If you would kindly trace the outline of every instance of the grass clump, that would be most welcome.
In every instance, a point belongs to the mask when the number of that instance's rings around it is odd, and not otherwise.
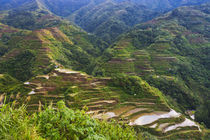
[[[0,139],[3,140],[23,140],[28,139],[39,140],[43,139],[39,136],[38,135],[36,127],[30,119],[30,115],[29,117],[26,110],[26,106],[21,106],[20,108],[16,109],[14,108],[14,104],[12,105],[4,105],[0,110]]]

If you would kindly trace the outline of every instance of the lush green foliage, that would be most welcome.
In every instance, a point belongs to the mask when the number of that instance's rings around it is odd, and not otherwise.
[[[24,88],[22,83],[8,75],[0,75],[0,92],[1,96],[2,94],[6,94],[3,96],[7,96],[8,100],[11,100],[12,102],[12,95],[14,99],[14,95],[15,96],[19,93],[24,93],[28,91],[28,89]]]
[[[171,81],[167,81],[164,77],[156,78],[154,78],[150,77],[146,80],[149,81],[150,85],[155,87],[159,89],[161,89],[162,92],[166,94],[164,95],[169,95],[174,100],[178,103],[179,107],[183,109],[184,111],[184,108],[195,108],[198,104],[198,99],[196,97],[192,96],[192,91],[186,88],[183,83],[178,80]]]
[[[3,73],[8,73],[14,77],[15,77],[20,80],[24,81],[29,79],[29,78],[33,76],[32,70],[33,72],[33,67],[35,59],[35,57],[34,53],[29,50],[23,52],[17,56],[8,61],[2,62],[0,64],[0,72]]]
[[[196,121],[204,123],[209,129],[210,127],[210,100],[206,99],[208,100],[205,100],[203,104],[198,108],[197,109],[195,115],[195,117]]]
[[[1,43],[0,44],[0,57],[4,55],[8,50],[8,47],[5,45]]]
[[[141,77],[135,76],[129,76],[122,74],[117,74],[113,76],[113,81],[114,85],[118,86],[122,88],[129,94],[134,95],[138,97],[144,98],[145,97],[156,96],[156,95],[161,97],[162,95],[162,93],[157,89],[152,87],[145,81],[140,78]]]
[[[78,140],[76,139],[97,140],[106,140],[127,139],[131,140],[138,139],[133,129],[128,126],[119,125],[115,122],[104,122],[106,121],[101,122],[97,120],[91,118],[90,116],[86,115],[84,111],[74,111],[66,107],[62,101],[58,103],[56,109],[51,106],[40,112],[32,115],[28,115],[25,109],[25,105],[17,109],[8,105],[3,106],[0,111],[0,134],[1,132],[0,138],[3,139],[33,139],[71,139]]]
[[[105,122],[100,122],[91,118],[87,115],[86,115],[84,111],[74,111],[66,107],[65,108],[64,102],[59,102],[57,108],[58,106],[57,110],[55,110],[51,107],[42,112],[37,116],[38,123],[39,129],[38,127],[39,132],[43,135],[44,138],[55,139],[105,139],[111,139],[109,140],[116,139],[136,139],[136,137],[134,131],[128,127],[123,127],[118,124],[113,122],[109,123]]]

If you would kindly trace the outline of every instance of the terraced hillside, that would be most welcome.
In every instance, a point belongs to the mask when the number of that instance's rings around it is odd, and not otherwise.
[[[137,89],[134,94],[131,90],[123,87],[124,83],[120,83],[121,79],[117,78],[96,78],[87,74],[63,68],[63,66],[76,69],[87,68],[88,64],[87,61],[90,57],[90,62],[93,62],[94,57],[98,56],[103,48],[103,42],[101,42],[100,48],[93,43],[97,40],[91,40],[92,36],[87,36],[86,32],[81,32],[77,27],[67,25],[63,25],[59,27],[54,27],[32,31],[23,30],[7,27],[12,29],[16,32],[6,32],[5,29],[2,33],[3,38],[2,43],[4,46],[11,47],[1,56],[1,74],[0,81],[1,105],[5,96],[8,102],[16,101],[16,105],[18,106],[24,103],[28,104],[28,111],[35,112],[40,110],[47,104],[54,104],[61,100],[65,101],[68,107],[76,109],[80,108],[88,108],[87,113],[98,119],[115,119],[131,125],[138,126],[144,125],[143,128],[148,129],[149,132],[160,137],[170,137],[173,131],[177,131],[177,135],[184,133],[182,137],[190,136],[188,134],[184,136],[185,132],[197,132],[192,134],[198,134],[199,137],[202,133],[198,129],[200,128],[193,122],[185,124],[185,117],[177,113],[169,107],[164,97],[160,91],[150,86],[144,81],[137,77],[132,77],[131,79],[135,80]],[[148,116],[153,118],[150,121],[144,124],[141,123],[143,118]],[[171,128],[172,125],[181,123],[181,130],[174,130],[178,127]],[[163,129],[159,129],[159,127],[163,122],[168,123]],[[9,74],[20,80],[25,81],[24,84],[8,75]],[[150,128],[154,123],[158,123],[156,128]],[[170,131],[165,132],[166,127]],[[4,40],[7,36],[9,40]],[[16,36],[20,34],[21,30],[21,36]],[[84,59],[80,58],[84,55]],[[77,67],[80,65],[84,67]]]
[[[10,0],[11,3],[5,7],[8,11],[1,11],[0,18],[0,40],[0,107],[4,106],[4,103],[9,103],[14,102],[15,108],[27,103],[27,109],[29,113],[39,112],[46,106],[51,104],[55,108],[58,101],[63,100],[69,108],[86,110],[86,113],[96,119],[109,121],[113,119],[120,123],[124,123],[130,125],[140,134],[144,132],[154,135],[159,139],[202,139],[208,132],[203,125],[198,124],[190,116],[195,113],[195,117],[197,121],[197,112],[193,110],[209,98],[209,50],[210,46],[209,29],[209,5],[179,8],[161,17],[139,25],[129,32],[123,35],[112,45],[108,47],[107,43],[71,24],[55,16],[50,11],[56,7],[47,6],[44,0],[30,0],[36,4],[28,2],[29,7],[24,5],[26,1],[24,0],[13,8],[15,1]],[[116,14],[120,15],[126,11],[121,11],[121,7],[132,13],[132,6],[136,7],[136,5],[123,5],[126,3],[120,3],[122,7],[108,0],[108,4],[113,5],[110,9],[119,10]],[[205,109],[203,104],[199,113],[208,118],[208,109]],[[83,3],[71,11],[65,11],[61,14],[76,11],[82,6],[87,5],[88,0]],[[102,6],[103,12],[103,4],[96,1],[90,1]],[[103,33],[107,28],[100,27],[104,29],[98,29]],[[113,28],[109,28],[114,32],[119,29]],[[71,17],[76,19],[77,14]],[[69,0],[70,4],[76,2]],[[82,14],[82,10],[77,13]],[[200,122],[204,122],[202,117]],[[203,110],[207,112],[202,114]],[[187,108],[189,111],[185,112]],[[189,112],[193,114],[187,114]]]
[[[96,69],[96,75],[98,71],[105,71],[105,75],[112,75],[118,73],[124,73],[130,75],[136,75],[142,77],[152,85],[160,89],[164,93],[170,96],[183,107],[190,109],[192,109],[199,105],[198,102],[202,102],[202,99],[209,98],[209,78],[210,73],[209,68],[209,49],[210,43],[209,32],[209,5],[203,5],[203,6],[179,8],[163,16],[140,25],[136,26],[133,30],[128,33],[123,35],[119,40],[110,47],[107,50],[101,58],[103,64],[99,66],[104,68],[100,70]]]
[[[174,135],[177,134],[183,134],[183,136],[190,136],[188,132],[198,135],[198,137],[201,136],[201,131],[199,126],[194,122],[179,113],[178,113],[170,108],[162,96],[162,93],[156,89],[151,87],[144,81],[139,78],[136,79],[139,84],[139,88],[143,88],[144,92],[140,92],[141,96],[137,94],[130,95],[119,85],[118,87],[115,83],[112,78],[95,78],[86,74],[81,72],[75,71],[68,69],[58,68],[46,75],[39,75],[24,83],[26,89],[30,89],[31,90],[20,96],[20,98],[25,100],[28,105],[28,110],[32,112],[41,110],[46,104],[51,104],[55,105],[59,100],[64,100],[69,108],[88,108],[87,113],[92,115],[94,118],[103,119],[115,119],[121,121],[130,125],[139,126],[143,126],[143,128],[148,129],[152,134],[156,135],[161,138],[170,137],[171,133]]]
[[[2,31],[1,49],[3,49],[0,63],[1,67],[0,69],[1,73],[5,72],[22,81],[26,80],[38,74],[47,73],[54,67],[52,62],[57,62],[62,64],[71,68],[82,70],[90,73],[95,62],[94,58],[101,54],[101,51],[106,47],[106,43],[88,34],[73,26],[64,24],[58,27],[53,27],[39,30],[31,31],[22,30],[11,28],[5,25],[8,29],[4,28]]]

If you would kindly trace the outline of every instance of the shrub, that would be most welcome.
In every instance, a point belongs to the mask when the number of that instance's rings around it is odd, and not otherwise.
[[[3,106],[0,111],[0,139],[5,140],[3,139],[24,140],[40,140],[44,139],[57,140],[63,140],[67,139],[74,140],[78,140],[82,139],[87,140],[115,140],[119,139],[126,140],[133,140],[137,139],[135,131],[128,126],[123,125],[113,122],[100,121],[92,118],[85,113],[85,111],[78,111],[80,110],[75,111],[66,107],[64,102],[62,101],[57,103],[56,109],[51,106],[48,107],[44,110],[36,114],[29,115],[26,110],[26,106],[23,105],[19,108],[15,109],[13,104],[12,106],[8,105]]]
[[[105,122],[101,122],[97,120],[93,119],[89,116],[85,114],[85,111],[74,111],[66,107],[63,101],[57,103],[57,109],[53,109],[51,106],[47,108],[36,116],[37,124],[38,126],[38,130],[43,137],[49,139],[71,139],[75,140],[84,139],[90,140],[99,139],[103,140],[124,139],[136,139],[136,136],[134,130],[133,130],[128,127],[123,127],[113,122],[109,123]]]

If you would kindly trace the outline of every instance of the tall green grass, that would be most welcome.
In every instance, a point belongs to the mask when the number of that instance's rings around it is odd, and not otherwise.
[[[11,104],[13,105],[4,105],[0,110],[0,139],[3,140],[41,140],[42,138],[38,135],[36,125],[31,121],[31,117],[27,114],[26,107],[25,105],[22,106],[16,109],[15,108],[15,104]]]
[[[120,139],[125,140],[134,140],[138,138],[134,130],[130,127],[122,124],[118,124],[117,122],[111,122],[101,121],[94,119],[89,116],[83,111],[77,110],[75,111],[66,107],[63,101],[57,103],[56,109],[50,106],[43,110],[38,113],[28,114],[26,110],[26,106],[24,105],[18,108],[15,108],[15,104],[9,105],[4,105],[0,110],[0,140],[40,140],[44,139],[61,140],[105,140],[116,140]]]

